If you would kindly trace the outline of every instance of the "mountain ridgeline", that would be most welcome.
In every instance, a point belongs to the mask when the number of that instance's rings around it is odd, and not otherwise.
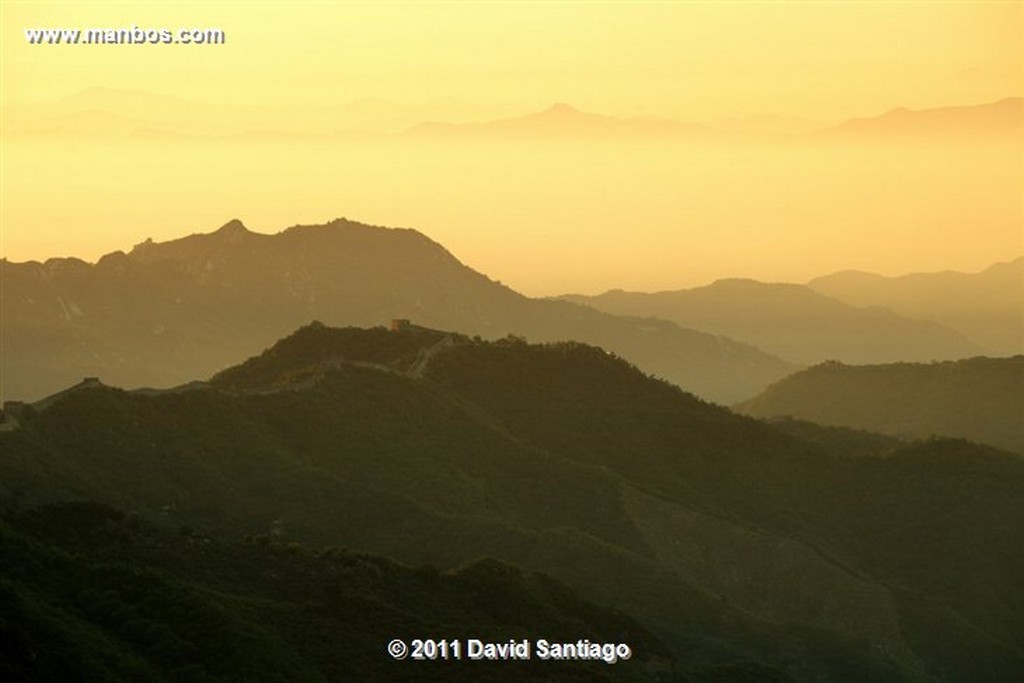
[[[981,348],[960,333],[938,323],[908,318],[881,307],[857,307],[817,292],[807,286],[784,283],[763,283],[751,280],[732,279],[693,289],[653,293],[613,291],[594,297],[568,296],[562,299],[593,307],[617,315],[654,316],[686,326],[744,341],[795,363],[812,364],[832,359],[855,363],[956,359],[980,353]]]
[[[902,315],[914,318],[934,321],[957,330],[979,344],[987,354],[1001,356],[1024,353],[1024,256],[1008,262],[995,264],[978,273],[947,272],[917,273],[896,277],[888,277],[856,271],[844,271],[812,280],[807,285],[816,291],[856,306],[883,306]]]
[[[332,325],[375,326],[393,318],[410,318],[418,324],[494,339],[513,333],[537,341],[578,340],[598,345],[627,357],[646,371],[664,377],[708,399],[726,403],[748,398],[798,367],[749,345],[663,321],[614,316],[575,304],[527,298],[461,264],[441,246],[414,230],[379,228],[340,219],[324,226],[297,226],[275,235],[256,234],[234,220],[216,231],[162,243],[144,242],[127,253],[110,253],[94,265],[73,258],[24,263],[0,262],[0,277],[4,281],[2,351],[5,361],[4,395],[6,399],[35,400],[69,386],[85,376],[98,376],[115,385],[168,387],[211,374],[256,353],[301,325],[317,319]]]
[[[818,131],[817,136],[829,139],[844,139],[863,143],[871,140],[902,139],[943,139],[947,142],[977,143],[992,140],[1020,140],[1024,118],[1024,97],[1008,97],[994,102],[977,105],[942,107],[914,110],[903,108],[893,109],[879,116],[851,119],[835,127]]]
[[[225,554],[199,576],[187,560],[205,557],[202,543],[177,559],[129,540],[116,551],[125,559],[140,551],[166,581],[187,581],[200,602],[231,600],[227,616],[272,610],[261,634],[287,656],[301,646],[294,630],[309,610],[334,628],[347,628],[331,612],[332,599],[351,606],[361,585],[372,591],[367,632],[389,623],[397,581],[413,605],[394,624],[477,623],[479,603],[461,603],[460,569],[482,557],[494,557],[500,572],[540,572],[577,590],[580,599],[614,608],[638,621],[606,621],[600,609],[564,602],[536,617],[527,612],[552,600],[552,592],[506,593],[492,602],[491,628],[541,638],[536,629],[576,623],[579,632],[637,639],[636,667],[579,672],[579,681],[660,672],[680,680],[799,680],[1017,681],[1024,672],[1024,459],[1002,451],[954,439],[907,443],[797,423],[775,426],[731,413],[642,372],[612,353],[580,343],[529,344],[513,336],[490,342],[433,330],[339,329],[309,324],[244,363],[177,390],[129,392],[88,383],[44,405],[25,407],[15,425],[0,432],[0,495],[11,510],[80,499],[130,512],[157,526],[197,529],[212,540],[208,554]],[[433,565],[435,573],[355,563],[357,571],[332,589],[330,562],[297,548],[292,559],[237,543],[246,537],[266,539],[267,548],[340,546],[386,556],[408,566]],[[80,610],[39,572],[12,587],[41,630],[51,609]],[[26,541],[22,513],[11,513],[5,543],[49,568],[66,554],[53,539]],[[311,577],[276,607],[261,599],[284,571]],[[429,580],[451,593],[456,617],[428,598]],[[329,678],[331,661],[317,654],[302,659],[307,669]],[[80,612],[84,629],[101,628],[112,643],[128,637]],[[103,567],[105,544],[71,557]],[[248,577],[236,552],[266,573]],[[206,593],[201,586],[226,586],[242,572],[231,592]],[[142,600],[124,596],[97,588],[104,600]],[[569,674],[542,669],[553,680],[578,680]],[[524,613],[502,612],[521,599]],[[176,627],[134,607],[146,619]]]
[[[760,395],[735,407],[738,411],[757,417],[767,418],[786,416],[826,425],[854,428],[910,439],[937,436],[964,438],[1024,455],[1024,355],[1007,358],[978,358],[927,364],[907,363],[861,366],[829,362],[799,372],[771,386]]]

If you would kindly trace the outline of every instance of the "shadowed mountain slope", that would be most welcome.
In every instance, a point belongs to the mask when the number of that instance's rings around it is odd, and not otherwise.
[[[1024,355],[1007,358],[973,358],[955,362],[850,366],[832,362],[801,371],[771,386],[760,395],[737,406],[738,411],[758,417],[789,416],[822,424],[868,430],[903,438],[925,438],[934,435],[963,438],[1024,454]]]
[[[1009,454],[964,442],[931,442],[886,448],[885,457],[864,457],[865,441],[855,437],[850,456],[830,452],[829,438],[806,440],[706,403],[596,348],[576,343],[530,345],[514,338],[489,343],[427,330],[338,329],[311,324],[260,355],[186,391],[131,393],[99,386],[82,387],[39,411],[27,409],[15,429],[0,432],[0,476],[4,497],[26,505],[69,498],[88,499],[228,537],[259,534],[320,545],[344,545],[446,570],[485,555],[553,576],[577,589],[583,598],[627,611],[664,641],[688,674],[740,662],[781,669],[798,680],[1016,680],[1024,669],[1024,584],[1024,510],[1024,461]]]
[[[488,557],[443,574],[428,566],[411,568],[377,556],[335,548],[313,548],[260,536],[242,541],[222,541],[186,527],[169,531],[103,505],[78,502],[7,513],[0,523],[0,603],[4,607],[0,668],[4,680],[205,681],[393,681],[410,677],[422,681],[537,681],[672,680],[670,652],[652,636],[623,614],[580,601],[567,587],[546,576],[528,573]],[[638,658],[622,661],[489,663],[485,662],[394,660],[384,654],[391,638],[479,638],[492,642],[526,639],[538,631],[554,642],[625,642],[635,649]]]
[[[976,354],[980,349],[957,332],[936,323],[911,320],[880,308],[858,308],[800,285],[729,279],[694,289],[652,293],[613,291],[597,296],[569,296],[561,298],[617,315],[653,316],[698,329],[744,341],[790,361],[807,364],[832,359],[856,363],[953,359]]]
[[[74,259],[52,259],[44,263],[0,263],[0,276],[4,284],[2,354],[5,361],[4,397],[33,400],[70,385],[85,376],[99,376],[112,385],[166,387],[210,374],[257,352],[297,327],[315,319],[333,325],[373,326],[394,318],[410,318],[417,324],[495,339],[512,333],[538,341],[578,339],[624,355],[641,367],[714,401],[730,402],[749,397],[797,368],[749,345],[664,322],[616,317],[571,303],[529,299],[463,265],[442,247],[414,230],[379,228],[339,219],[327,225],[294,227],[275,235],[255,234],[234,220],[216,231],[162,243],[144,242],[127,254],[114,252],[93,265]]]

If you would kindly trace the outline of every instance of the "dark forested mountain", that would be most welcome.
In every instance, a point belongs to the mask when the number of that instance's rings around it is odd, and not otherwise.
[[[188,527],[153,526],[142,519],[99,504],[76,502],[8,512],[0,523],[0,603],[4,617],[0,625],[0,678],[7,682],[44,680],[133,681],[372,681],[671,680],[671,652],[653,636],[624,614],[580,601],[570,589],[545,575],[527,573],[488,557],[442,574],[432,566],[411,568],[379,556],[332,547],[312,548],[263,535],[233,542],[212,538]],[[493,642],[532,638],[542,632],[553,642],[631,643],[639,656],[610,665],[603,661],[495,663],[458,661],[395,661],[383,653],[392,638],[478,638]],[[730,674],[724,667],[701,672],[709,678]],[[781,672],[760,666],[756,671],[779,679]]]
[[[591,306],[608,313],[637,316],[655,316],[681,325],[723,335],[752,344],[792,362],[810,364],[832,359],[855,363],[956,359],[978,353],[980,348],[953,330],[936,323],[908,319],[885,309],[856,307],[798,284],[766,283],[741,279],[728,279],[694,289],[649,293],[613,291],[597,296],[567,296],[562,299]]]
[[[1009,262],[996,264],[978,273],[945,272],[912,274],[896,277],[888,277],[856,271],[844,271],[812,280],[808,286],[817,291],[857,306],[883,306],[906,316],[934,321],[953,328],[979,344],[990,355],[1010,355],[1024,353],[1024,257]]]
[[[739,411],[758,417],[789,416],[822,424],[857,428],[905,438],[924,438],[934,435],[964,438],[1024,454],[1024,355],[1007,358],[973,358],[955,362],[853,366],[829,362],[799,372],[772,385],[760,395],[737,406]]]
[[[711,400],[731,402],[751,396],[797,368],[749,345],[679,327],[671,322],[622,318],[570,303],[529,299],[463,265],[442,247],[414,230],[386,229],[342,220],[325,225],[294,227],[275,235],[255,234],[234,220],[212,234],[200,234],[164,243],[144,242],[127,253],[110,253],[94,265],[75,259],[52,259],[44,263],[0,263],[4,327],[0,347],[4,363],[4,397],[35,400],[91,375],[120,386],[169,386],[208,375],[256,352],[314,318],[335,325],[377,326],[393,318],[409,318],[424,325],[495,339],[513,333],[538,341],[578,339],[620,353],[646,371],[668,379]]]
[[[429,563],[444,573],[484,556],[553,576],[589,600],[630,614],[663,643],[683,680],[770,680],[781,672],[798,680],[1019,681],[1024,668],[1024,458],[959,440],[900,444],[856,434],[807,426],[783,429],[731,413],[648,376],[607,352],[577,343],[529,345],[513,337],[490,343],[430,330],[336,329],[311,324],[241,365],[179,390],[127,392],[89,383],[46,404],[27,407],[0,432],[0,496],[21,509],[68,499],[96,501],[175,528],[185,525],[218,539],[266,537],[271,544],[331,545],[386,555],[413,566]],[[75,611],[51,583],[44,590],[19,573],[19,591],[38,591],[37,617],[53,607]],[[317,586],[305,586],[287,600],[318,613],[330,604]],[[380,583],[366,620],[385,619],[392,589]],[[287,628],[271,618],[264,636],[293,647]],[[425,625],[450,618],[410,596]],[[259,601],[251,608],[273,610],[299,628],[289,605]],[[548,615],[563,624],[581,609],[568,605]],[[272,557],[254,557],[255,566],[280,575]],[[178,563],[170,575],[192,582],[195,573]],[[519,599],[514,591],[491,604],[500,611]],[[257,597],[264,588],[247,577],[240,588]],[[414,582],[407,572],[383,567],[398,582]],[[508,622],[530,631],[536,626],[528,615]],[[661,651],[653,644],[640,646],[647,662]],[[340,587],[340,601],[353,599],[355,584]],[[313,566],[314,559],[295,559],[295,572]],[[721,666],[733,673],[716,677],[705,673]],[[535,603],[551,600],[550,594],[533,592]],[[6,578],[21,565],[3,565]]]

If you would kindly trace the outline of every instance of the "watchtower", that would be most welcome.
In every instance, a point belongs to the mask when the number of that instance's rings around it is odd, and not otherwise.
[[[2,411],[2,419],[0,419],[0,423],[13,423],[18,422],[24,413],[25,404],[21,401],[8,400],[3,402]]]

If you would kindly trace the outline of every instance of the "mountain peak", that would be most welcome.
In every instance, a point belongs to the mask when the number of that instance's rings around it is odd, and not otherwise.
[[[250,232],[242,222],[240,219],[232,219],[227,223],[220,227],[214,234],[229,236],[244,234],[249,234]]]
[[[544,115],[556,115],[560,116],[575,115],[579,115],[581,112],[576,108],[568,104],[562,102],[558,102],[553,104],[542,112]]]
[[[220,241],[230,244],[236,244],[241,242],[253,234],[239,219],[233,219],[212,233],[212,237]]]

